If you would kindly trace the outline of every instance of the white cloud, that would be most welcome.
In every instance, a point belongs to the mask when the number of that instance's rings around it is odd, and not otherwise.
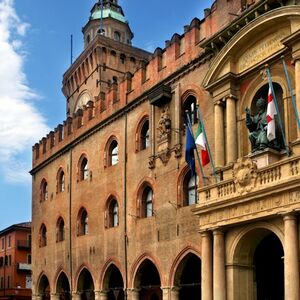
[[[37,94],[28,86],[23,68],[24,60],[24,55],[22,51],[22,39],[25,35],[30,24],[21,21],[14,8],[14,0],[0,0],[0,163],[1,173],[5,174],[5,179],[10,182],[24,182],[25,179],[30,180],[30,176],[27,175],[30,168],[30,162],[22,162],[20,159],[23,153],[30,151],[32,145],[49,130],[44,119],[34,106],[33,100],[36,100]]]

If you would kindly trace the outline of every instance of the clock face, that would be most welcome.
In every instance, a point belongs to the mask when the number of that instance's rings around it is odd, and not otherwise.
[[[76,113],[78,109],[83,109],[83,106],[87,104],[91,99],[89,94],[85,92],[86,93],[81,94],[78,99],[77,102],[75,109],[75,113]]]

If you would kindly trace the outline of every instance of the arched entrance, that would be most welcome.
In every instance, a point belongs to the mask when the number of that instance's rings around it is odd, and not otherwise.
[[[104,290],[108,291],[107,298],[107,300],[123,300],[124,298],[124,287],[123,278],[119,269],[113,264],[111,265],[110,265],[106,272],[104,279],[104,285],[103,283]]]
[[[174,283],[174,287],[179,288],[179,296],[178,300],[187,300],[185,299],[194,300],[201,300],[201,261],[199,257],[194,254],[190,253],[183,258],[178,267],[175,274]]]
[[[261,300],[280,300],[284,299],[284,263],[283,259],[284,255],[283,247],[281,242],[277,235],[268,229],[262,228],[257,228],[246,233],[239,241],[234,252],[233,275],[233,283],[234,299],[242,299],[246,300],[250,299]]]
[[[62,300],[67,300],[71,299],[71,295],[69,281],[65,273],[63,272],[61,272],[58,278],[57,282],[56,291],[58,295],[59,293],[59,299]]]
[[[77,290],[80,295],[81,299],[82,300],[93,300],[95,299],[94,290],[94,285],[92,277],[90,273],[87,269],[83,269],[80,274],[79,278],[78,279]]]
[[[161,282],[159,273],[155,265],[148,259],[147,259],[139,266],[135,279],[135,289],[139,290],[139,299],[142,300],[162,300],[162,297]]]
[[[257,300],[279,300],[284,299],[284,273],[283,248],[280,241],[276,235],[272,233],[270,233],[259,243],[255,251],[254,256],[255,280],[257,295]]]
[[[39,294],[42,300],[50,300],[50,288],[49,281],[46,275],[42,275],[42,277],[40,279],[38,291],[39,291]]]

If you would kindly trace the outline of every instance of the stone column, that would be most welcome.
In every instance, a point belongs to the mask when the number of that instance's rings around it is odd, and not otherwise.
[[[218,102],[214,104],[214,112],[215,132],[215,163],[216,167],[220,167],[224,166],[225,162],[224,157],[224,122],[223,109],[223,105],[221,101]]]
[[[225,263],[225,250],[224,233],[219,229],[217,229],[213,231],[213,299],[216,300],[226,300],[226,286]]]
[[[72,294],[72,300],[81,300],[81,298],[80,293],[74,292]]]
[[[170,288],[168,287],[163,287],[161,288],[162,290],[162,300],[169,300],[169,294]]]
[[[180,288],[178,287],[172,287],[171,292],[171,300],[179,300],[179,292]]]
[[[50,299],[53,300],[59,300],[59,296],[61,295],[54,293],[50,295]]]
[[[40,295],[32,295],[32,298],[30,299],[35,300],[42,300],[42,296]]]
[[[105,291],[95,291],[95,300],[107,300],[107,292]]]
[[[300,300],[299,283],[299,273],[298,236],[297,220],[295,215],[291,214],[283,216],[284,224],[284,271],[285,299],[292,300]]]
[[[210,232],[202,232],[201,234],[201,238],[202,254],[201,261],[202,265],[201,270],[201,288],[202,300],[212,300],[213,298],[213,271],[212,250],[212,237]]]
[[[128,290],[128,300],[139,300],[139,290],[135,289],[130,289],[132,290]]]
[[[227,141],[226,146],[226,164],[231,163],[236,161],[237,157],[237,132],[236,111],[236,100],[235,96],[231,95],[228,95],[226,99],[226,135]]]
[[[298,114],[300,114],[300,57],[297,57],[295,60],[295,87],[296,103]],[[300,139],[300,130],[297,125],[297,138]]]

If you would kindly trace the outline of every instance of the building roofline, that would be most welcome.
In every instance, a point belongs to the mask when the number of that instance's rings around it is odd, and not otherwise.
[[[20,223],[14,224],[0,231],[0,236],[6,233],[18,230],[31,230],[31,222],[24,222]]]

